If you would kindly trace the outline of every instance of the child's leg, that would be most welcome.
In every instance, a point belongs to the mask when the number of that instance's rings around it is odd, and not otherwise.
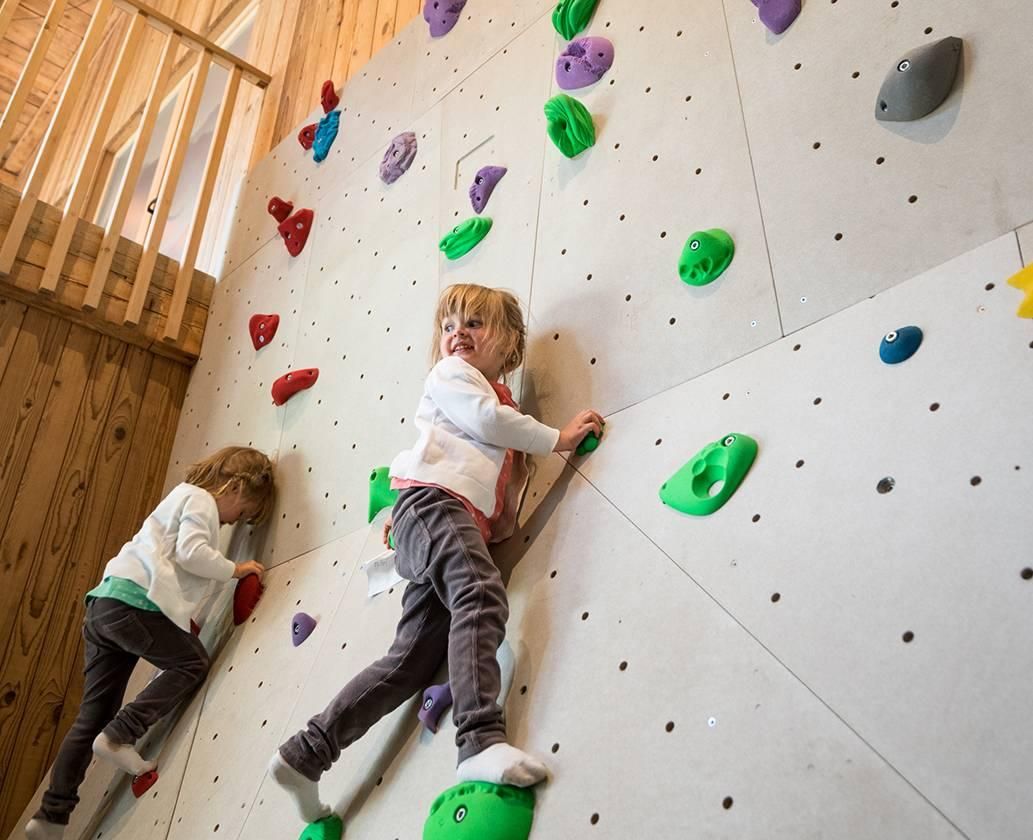
[[[52,769],[50,785],[43,797],[40,809],[33,819],[53,824],[66,825],[72,812],[79,800],[77,793],[93,755],[91,745],[94,739],[113,718],[120,708],[126,686],[137,661],[137,657],[109,644],[95,633],[95,618],[103,612],[103,604],[98,608],[95,601],[88,606],[84,625],[85,647],[85,678],[82,699],[78,716],[61,744]]]

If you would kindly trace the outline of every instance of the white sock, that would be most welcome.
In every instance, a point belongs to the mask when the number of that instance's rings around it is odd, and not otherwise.
[[[62,840],[66,826],[48,822],[37,818],[32,818],[25,827],[25,837],[29,840]]]
[[[277,749],[268,766],[269,775],[291,798],[302,820],[306,823],[313,823],[329,816],[332,812],[331,808],[320,800],[317,782],[311,781],[285,762]]]
[[[93,742],[93,751],[96,756],[113,764],[133,776],[138,776],[153,770],[157,767],[157,762],[144,760],[132,745],[118,744],[109,738],[105,733],[101,732]]]
[[[548,771],[544,764],[528,754],[506,743],[497,743],[460,763],[457,769],[458,781],[479,781],[523,787],[529,787],[545,779]]]

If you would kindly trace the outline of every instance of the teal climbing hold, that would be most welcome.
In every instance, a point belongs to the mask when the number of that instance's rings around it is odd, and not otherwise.
[[[390,488],[389,467],[381,467],[373,470],[370,475],[369,484],[369,499],[368,522],[372,521],[381,510],[393,507],[398,497],[399,492]]]
[[[663,503],[683,513],[699,516],[709,515],[721,508],[736,491],[750,468],[757,454],[758,446],[755,440],[743,434],[733,433],[709,445],[698,453],[660,488],[659,494]],[[716,492],[711,492],[720,484]]]
[[[596,137],[592,115],[583,104],[566,94],[559,94],[548,101],[544,109],[547,120],[547,128],[549,136],[560,151],[568,158],[573,158],[594,145]]]
[[[451,232],[441,239],[439,243],[439,248],[449,260],[456,260],[465,255],[484,239],[492,227],[492,219],[481,216],[468,219],[453,228]]]
[[[335,814],[331,814],[330,816],[316,822],[309,824],[299,837],[299,840],[341,840],[343,833],[343,824],[341,819]]]
[[[733,259],[735,250],[734,242],[728,233],[720,229],[712,229],[694,233],[685,244],[679,263],[679,275],[686,284],[697,286],[707,285],[717,279],[726,269]]]
[[[589,432],[584,439],[580,442],[575,450],[575,454],[579,455],[585,455],[594,451],[598,448],[600,441],[600,437],[593,432]]]
[[[423,831],[423,840],[527,840],[533,820],[535,799],[534,790],[481,782],[465,782],[446,790],[433,803]]]
[[[572,39],[586,27],[596,8],[598,0],[560,0],[553,12],[552,21],[557,32],[568,41]]]

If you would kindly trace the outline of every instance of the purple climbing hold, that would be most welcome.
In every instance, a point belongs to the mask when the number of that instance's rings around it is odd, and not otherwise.
[[[781,34],[792,24],[801,12],[801,0],[751,0],[758,9],[760,19],[769,30],[776,34]]]
[[[449,683],[440,685],[431,686],[424,691],[422,705],[417,717],[431,732],[437,732],[440,721],[445,712],[454,703]]]
[[[380,165],[380,177],[385,184],[392,184],[406,172],[414,161],[417,151],[417,140],[414,132],[405,132],[395,137],[386,151]]]
[[[424,18],[429,25],[431,37],[441,37],[449,33],[457,23],[461,13],[466,4],[467,0],[425,0],[424,7]]]
[[[556,77],[559,87],[564,90],[578,89],[596,83],[612,67],[614,60],[614,46],[608,39],[600,37],[583,37],[571,41],[556,62]]]
[[[504,167],[496,166],[487,166],[480,169],[477,173],[469,191],[471,202],[475,213],[479,214],[483,212],[496,186],[508,170]]]
[[[316,619],[304,612],[300,612],[295,614],[292,620],[291,633],[293,646],[297,647],[301,644],[311,635],[317,624]]]

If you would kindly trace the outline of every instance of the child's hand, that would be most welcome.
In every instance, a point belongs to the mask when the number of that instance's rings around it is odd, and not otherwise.
[[[604,422],[603,417],[593,410],[585,410],[580,412],[561,430],[559,440],[554,448],[555,452],[573,451],[589,432],[594,432],[597,436],[601,435]]]
[[[389,540],[393,522],[391,516],[389,516],[384,523],[382,537],[384,546],[389,548]]]
[[[265,570],[263,565],[255,561],[248,561],[246,562],[237,564],[234,573],[234,577],[239,579],[251,574],[256,574],[261,579]]]

